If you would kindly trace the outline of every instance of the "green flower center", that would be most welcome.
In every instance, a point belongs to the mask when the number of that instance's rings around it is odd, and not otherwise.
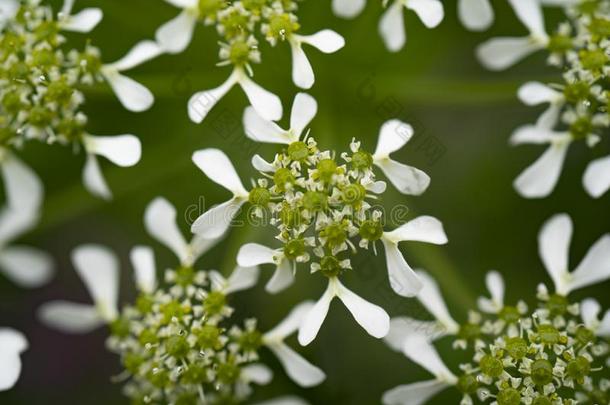
[[[550,383],[553,379],[553,367],[549,360],[543,359],[537,359],[531,366],[531,377],[536,385],[543,386]]]

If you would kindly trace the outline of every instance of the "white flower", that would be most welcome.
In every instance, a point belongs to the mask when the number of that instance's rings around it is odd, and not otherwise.
[[[545,222],[538,236],[539,250],[540,256],[555,286],[555,293],[565,296],[577,289],[607,280],[610,276],[610,233],[604,235],[597,240],[574,271],[569,272],[569,249],[572,233],[572,222],[568,214],[557,214]]]
[[[42,322],[51,327],[67,333],[87,333],[99,327],[112,322],[117,319],[119,314],[118,305],[118,283],[119,261],[113,252],[102,246],[96,245],[82,245],[74,250],[71,257],[73,265],[87,289],[93,301],[93,305],[63,301],[53,301],[43,304],[39,309],[38,314]]]
[[[413,129],[409,124],[396,120],[389,120],[383,124],[381,128],[377,146],[374,154],[372,155],[374,164],[379,167],[390,181],[401,193],[411,195],[420,195],[426,190],[430,183],[430,179],[428,175],[419,169],[400,163],[391,159],[389,155],[403,147],[406,143],[410,141],[414,133]]]
[[[518,91],[518,97],[525,105],[532,106],[547,103],[550,105],[545,112],[541,115],[537,121],[536,126],[541,128],[552,129],[557,122],[562,108],[565,102],[565,98],[562,92],[560,92],[546,85],[539,82],[528,82],[521,86]]]
[[[18,0],[3,0],[0,4],[0,31],[5,27],[6,22],[14,17],[19,9],[20,5]]]
[[[292,55],[292,75],[293,81],[299,88],[308,89],[312,87],[315,81],[314,73],[311,65],[305,53],[302,48],[302,44],[307,44],[312,46],[324,53],[330,54],[336,52],[342,48],[345,44],[343,37],[337,33],[331,30],[325,29],[314,34],[305,36],[301,35],[293,34],[288,38],[291,47]]]
[[[502,70],[508,68],[527,56],[539,50],[546,48],[549,42],[549,38],[545,31],[543,15],[540,0],[533,0],[529,1],[519,0],[509,0],[509,1],[517,16],[529,31],[529,35],[525,37],[509,37],[493,38],[480,45],[477,49],[477,55],[481,63],[487,68],[491,70]]]
[[[198,5],[198,0],[167,0],[165,1],[183,10],[178,15],[178,16],[164,24],[156,31],[156,40],[165,52],[174,54],[182,52],[187,48],[191,41],[196,23],[199,16]]]
[[[146,87],[130,78],[121,74],[124,71],[129,70],[160,55],[162,51],[161,47],[154,41],[148,40],[144,40],[136,44],[125,56],[114,63],[103,65],[101,69],[102,74],[113,90],[119,100],[126,109],[135,112],[141,112],[150,108],[154,101],[154,96]]]
[[[258,142],[288,144],[300,140],[305,129],[316,115],[318,106],[316,100],[311,96],[305,93],[298,93],[294,99],[291,112],[290,123],[290,128],[286,130],[282,129],[274,122],[261,117],[253,107],[247,107],[244,112],[243,120],[246,136],[251,139]]]
[[[44,191],[43,184],[34,171],[7,149],[0,148],[0,168],[5,187],[5,191],[7,208],[17,210],[21,212],[31,214],[32,219],[36,219],[43,203]]]
[[[233,218],[238,212],[243,204],[248,200],[249,193],[244,187],[236,172],[234,167],[228,157],[221,151],[217,149],[206,149],[198,151],[193,154],[192,160],[211,180],[229,190],[234,195],[231,199],[224,203],[213,207],[200,216],[191,226],[191,231],[203,238],[208,239],[212,239],[217,238],[224,234],[228,228]]]
[[[212,286],[212,291],[219,291],[226,295],[251,288],[257,284],[259,273],[259,268],[255,266],[245,267],[241,266],[237,266],[227,280],[218,272],[214,270],[210,271],[209,274]]]
[[[188,103],[188,113],[191,120],[196,123],[201,123],[210,111],[222,97],[224,97],[233,86],[237,84],[242,88],[251,104],[261,117],[273,121],[281,119],[283,109],[280,98],[264,89],[249,78],[247,74],[242,67],[235,67],[228,79],[222,84],[216,88],[195,93],[190,99]]]
[[[444,17],[444,9],[442,3],[438,0],[394,0],[382,17],[379,24],[379,31],[389,51],[395,52],[401,49],[404,45],[406,41],[406,35],[403,18],[403,8],[410,9],[416,13],[424,25],[428,28],[433,28],[439,25]]]
[[[102,156],[121,167],[129,167],[138,163],[141,157],[141,144],[138,138],[130,134],[123,135],[109,136],[103,136],[85,135],[83,138],[83,144],[87,153],[87,157],[82,176],[85,187],[92,194],[107,200],[112,199],[112,194],[101,171],[96,155]]]
[[[516,130],[511,137],[510,141],[512,145],[529,144],[549,144],[545,152],[532,164],[523,171],[515,180],[513,184],[518,193],[522,196],[528,198],[542,198],[548,196],[553,190],[559,179],[568,148],[573,139],[569,132],[557,132],[539,126],[527,125]]]
[[[443,244],[447,243],[447,238],[441,222],[436,218],[429,216],[420,216],[404,224],[398,228],[390,232],[384,232],[381,239],[384,245],[389,278],[392,289],[398,294],[404,297],[412,297],[418,294],[423,287],[422,282],[413,269],[408,265],[398,247],[398,243],[404,241],[418,241],[436,244]]]
[[[403,345],[403,353],[414,362],[421,366],[434,375],[435,379],[415,383],[406,385],[401,385],[387,391],[383,394],[382,401],[384,405],[417,405],[424,404],[427,400],[448,387],[456,384],[458,379],[446,366],[440,358],[437,352],[425,336],[416,334],[407,338]]]
[[[215,245],[219,242],[219,238],[203,238],[199,235],[195,235],[190,242],[186,241],[178,226],[176,209],[172,206],[170,202],[161,197],[157,197],[146,208],[144,219],[145,227],[148,233],[161,243],[170,249],[178,258],[181,266],[190,267],[204,254]]]
[[[308,301],[297,305],[282,322],[263,336],[263,344],[271,350],[279,360],[288,376],[301,387],[311,387],[320,384],[326,377],[323,371],[310,363],[299,354],[287,345],[284,340],[298,329],[307,313],[311,310],[314,304]]]
[[[13,387],[17,381],[21,372],[22,365],[21,363],[20,354],[28,349],[28,342],[24,335],[20,332],[11,328],[0,328],[0,391],[4,391]]]
[[[483,312],[497,314],[504,308],[504,298],[505,288],[504,281],[500,273],[496,271],[489,271],[486,276],[486,285],[491,297],[489,298],[483,297],[479,297],[478,302],[478,306]]]
[[[280,292],[292,285],[295,279],[294,276],[293,266],[290,261],[284,255],[281,249],[274,250],[262,245],[254,243],[249,243],[242,246],[238,252],[237,261],[239,265],[249,267],[264,264],[276,264],[276,269],[272,277],[267,284],[265,288],[269,293],[275,294]]]
[[[135,275],[135,283],[138,290],[146,294],[152,294],[156,291],[157,287],[156,267],[155,262],[154,251],[149,246],[135,246],[130,252],[130,259]]]
[[[74,4],[74,0],[66,0],[58,16],[59,24],[60,29],[68,31],[83,33],[87,33],[93,30],[103,18],[103,13],[101,9],[97,8],[85,8],[76,14],[72,15],[72,9]]]
[[[332,0],[332,9],[335,15],[342,18],[353,18],[360,14],[364,8],[366,4],[366,0]]]
[[[610,337],[610,310],[606,311],[602,319],[599,319],[599,314],[601,311],[601,306],[595,299],[587,298],[581,302],[580,311],[585,327],[594,332],[598,336],[608,338]]]
[[[610,155],[591,161],[588,165],[583,177],[583,184],[585,189],[592,197],[597,198],[601,197],[604,194],[610,189]]]
[[[357,322],[372,336],[378,338],[383,338],[389,332],[389,317],[384,309],[365,300],[348,289],[335,277],[330,277],[327,289],[319,300],[307,313],[299,329],[298,338],[300,344],[304,346],[309,344],[315,339],[328,312],[331,301],[337,297],[342,301]]]
[[[309,405],[309,403],[303,399],[293,396],[286,396],[277,398],[261,402],[257,402],[257,403],[253,405]]]
[[[489,0],[458,0],[458,15],[461,22],[468,29],[474,31],[483,31],[490,27],[494,19],[494,13]]]

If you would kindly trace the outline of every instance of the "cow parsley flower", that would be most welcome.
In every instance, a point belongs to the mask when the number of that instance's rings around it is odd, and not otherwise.
[[[436,321],[419,321],[401,317],[392,320],[392,329],[386,340],[390,347],[403,352],[408,358],[428,370],[435,377],[430,380],[399,386],[386,392],[382,400],[385,405],[408,404],[422,404],[444,389],[454,386],[460,394],[462,404],[470,404],[478,399],[482,404],[490,401],[499,405],[526,404],[608,403],[610,399],[610,376],[607,371],[610,361],[610,310],[600,319],[601,306],[594,299],[587,299],[579,304],[568,300],[570,291],[610,279],[610,234],[604,235],[590,250],[574,272],[568,273],[567,251],[571,234],[571,222],[566,214],[552,217],[543,227],[539,236],[539,246],[542,259],[555,285],[555,292],[551,295],[543,285],[537,290],[538,305],[532,310],[521,300],[515,306],[504,302],[504,281],[498,272],[491,272],[485,277],[490,297],[481,297],[478,302],[478,311],[471,311],[467,321],[462,324],[453,321],[434,281],[428,277],[420,298],[424,305],[435,317]],[[452,372],[443,362],[433,345],[434,340],[444,336],[451,336],[454,349],[463,350],[468,360],[459,365],[459,373]],[[422,325],[432,323],[444,326],[439,335],[437,328],[423,328]]]
[[[132,166],[140,160],[140,142],[135,136],[97,137],[86,131],[87,117],[81,109],[85,99],[81,89],[97,83],[107,82],[125,107],[132,111],[143,111],[150,107],[154,99],[149,90],[123,73],[159,55],[162,49],[153,41],[142,41],[132,48],[125,57],[111,64],[102,64],[100,50],[89,44],[81,51],[68,47],[62,31],[90,32],[103,17],[100,9],[88,8],[72,15],[73,1],[67,0],[58,15],[48,6],[40,4],[40,0],[25,0],[7,7],[3,12],[0,45],[0,136],[2,147],[19,149],[28,141],[33,139],[50,144],[57,143],[84,149],[87,155],[83,178],[86,188],[94,194],[109,199],[111,194],[100,171],[97,156],[103,156],[119,166]]]
[[[395,119],[383,125],[376,151],[372,154],[361,149],[359,142],[352,140],[349,153],[338,155],[334,152],[321,150],[312,136],[301,136],[316,110],[315,100],[306,94],[300,94],[295,98],[291,118],[291,129],[285,130],[257,115],[253,109],[247,109],[244,116],[247,135],[256,140],[286,144],[285,148],[269,163],[258,155],[253,158],[253,164],[262,175],[249,190],[245,188],[227,156],[221,150],[209,149],[194,152],[193,161],[213,181],[229,190],[233,195],[231,199],[205,212],[192,224],[192,231],[202,237],[214,238],[225,233],[234,217],[246,203],[250,214],[258,222],[273,225],[280,247],[269,247],[252,242],[241,247],[237,260],[242,267],[273,263],[277,269],[265,288],[271,293],[278,293],[293,283],[298,263],[308,263],[311,272],[320,274],[328,279],[328,287],[314,308],[307,314],[299,333],[299,341],[306,345],[315,338],[325,318],[331,301],[336,297],[345,304],[359,324],[371,335],[378,338],[384,337],[388,329],[388,317],[384,310],[357,296],[341,283],[340,277],[351,269],[351,257],[360,249],[372,247],[375,252],[380,241],[384,247],[391,286],[398,295],[415,296],[421,288],[421,282],[402,256],[397,244],[403,241],[420,241],[443,245],[447,240],[441,223],[434,217],[420,216],[391,231],[384,231],[385,219],[382,208],[373,205],[386,188],[385,182],[376,180],[374,168],[379,167],[400,192],[418,196],[428,187],[429,177],[417,169],[392,160],[389,155],[406,144],[413,134],[412,127]]]
[[[241,403],[250,396],[252,384],[267,384],[272,378],[272,372],[259,361],[259,352],[264,346],[275,354],[290,377],[300,386],[309,387],[321,383],[326,375],[283,342],[287,337],[295,332],[312,303],[306,302],[295,307],[284,321],[266,333],[259,331],[256,319],[248,319],[241,326],[230,319],[233,310],[228,301],[232,294],[252,287],[258,279],[258,269],[237,267],[227,280],[217,271],[196,270],[195,261],[215,242],[195,237],[189,244],[185,241],[176,224],[176,211],[167,200],[158,197],[146,209],[145,222],[148,232],[178,255],[179,266],[165,271],[163,280],[157,280],[154,253],[150,247],[138,246],[131,250],[131,261],[135,271],[135,280],[139,294],[135,303],[118,309],[118,259],[109,249],[96,245],[84,245],[74,250],[72,257],[73,264],[93,299],[93,305],[56,301],[44,304],[39,313],[41,319],[48,325],[69,333],[84,333],[105,324],[111,329],[107,344],[109,350],[119,355],[125,369],[118,379],[125,382],[124,393],[135,402],[152,403],[201,403],[206,404]]]
[[[22,333],[14,329],[3,327],[0,330],[0,391],[4,391],[13,387],[17,381],[20,375],[22,367],[20,354],[28,349],[28,341]]]

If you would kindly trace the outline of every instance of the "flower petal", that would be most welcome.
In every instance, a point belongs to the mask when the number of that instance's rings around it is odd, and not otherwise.
[[[262,117],[268,120],[275,121],[281,119],[283,112],[283,108],[279,97],[263,88],[250,79],[243,71],[238,77],[237,81],[241,86],[252,106],[258,113]]]
[[[583,177],[583,184],[586,190],[592,197],[597,198],[601,197],[604,194],[610,189],[610,155],[605,157],[594,160],[589,163]]]
[[[318,333],[327,315],[331,301],[336,296],[330,280],[328,286],[323,295],[307,313],[304,318],[299,328],[298,337],[298,341],[302,346],[306,346],[314,340]]]
[[[559,179],[565,158],[568,149],[569,143],[551,144],[544,153],[532,164],[521,173],[514,181],[513,186],[520,195],[526,198],[543,198],[549,195],[553,190]]]
[[[264,173],[272,173],[276,170],[274,166],[268,162],[263,159],[260,155],[256,154],[252,157],[251,162],[252,166],[257,170]]]
[[[387,158],[392,153],[403,147],[412,137],[414,133],[412,126],[399,120],[394,119],[385,122],[381,127],[377,146],[374,154],[374,158],[379,159]]]
[[[437,0],[409,0],[406,4],[406,8],[413,10],[418,16],[424,25],[428,28],[433,28],[439,25],[442,21],[444,17],[444,11],[443,4]]]
[[[0,269],[14,282],[18,285],[25,288],[34,288],[39,287],[47,283],[52,277],[54,273],[54,265],[52,257],[44,251],[26,246],[10,246],[3,248],[0,252]]]
[[[198,0],[165,0],[166,2],[179,8],[190,8],[195,6],[198,4]]]
[[[518,128],[513,133],[509,141],[511,145],[532,144],[542,144],[551,143],[557,136],[557,134],[549,129],[535,125],[525,125]]]
[[[164,24],[156,31],[155,37],[161,48],[166,52],[172,54],[176,54],[184,51],[191,42],[197,19],[196,20],[196,15],[188,10],[183,10],[178,16]]]
[[[130,253],[130,259],[135,272],[136,286],[142,293],[151,294],[156,290],[157,285],[156,270],[154,252],[149,246],[135,246]]]
[[[287,375],[296,383],[302,387],[312,387],[321,383],[326,377],[323,371],[309,362],[299,354],[284,343],[275,343],[267,346],[275,355],[282,365]]]
[[[610,310],[607,310],[604,315],[597,330],[597,335],[606,338],[610,337]]]
[[[419,300],[428,311],[444,326],[448,333],[455,334],[459,331],[459,324],[452,318],[446,305],[438,285],[435,280],[426,273],[422,271],[416,271],[423,286],[420,292],[417,296]]]
[[[313,97],[306,93],[300,93],[296,94],[292,107],[290,120],[291,130],[296,136],[297,141],[300,137],[305,129],[313,119],[317,113],[318,106],[316,101]]]
[[[542,37],[546,37],[542,8],[539,1],[508,0],[517,16],[523,24],[527,27],[531,34]]]
[[[83,183],[86,189],[92,194],[103,199],[108,200],[112,199],[112,193],[109,188],[101,170],[96,156],[92,154],[87,154],[87,157],[84,169],[83,168],[82,179]]]
[[[479,60],[486,69],[497,71],[507,69],[519,61],[531,54],[543,48],[542,46],[531,41],[530,37],[521,37],[517,38],[511,37],[505,37],[501,38],[492,38],[478,46],[476,50],[477,56]]]
[[[189,245],[189,254],[186,260],[186,265],[191,265],[195,263],[202,255],[206,253],[215,246],[222,240],[222,237],[211,239],[205,238],[200,235],[195,235],[191,241]]]
[[[555,90],[549,86],[539,82],[532,81],[524,84],[518,89],[518,97],[523,103],[529,106],[538,105],[538,104],[555,102],[559,98],[563,97],[562,94]]]
[[[13,154],[5,150],[0,150],[0,167],[3,178],[7,203],[10,208],[26,213],[30,213],[34,216],[38,216],[44,195],[44,190],[43,185],[36,173]]]
[[[272,121],[266,120],[259,115],[253,107],[247,107],[244,112],[243,121],[246,136],[256,142],[271,143],[288,144],[298,139],[285,131]]]
[[[366,0],[332,0],[332,9],[334,14],[339,17],[348,19],[353,18],[360,14],[364,8],[366,4]]]
[[[302,399],[294,396],[286,396],[273,399],[255,403],[254,405],[309,405],[309,403]]]
[[[403,344],[403,353],[413,361],[434,375],[437,379],[447,381],[453,381],[457,382],[457,378],[453,374],[446,366],[439,356],[436,350],[426,338],[427,337],[417,334],[415,334],[408,337]]]
[[[245,267],[237,266],[234,270],[230,276],[227,281],[227,286],[225,289],[225,294],[230,294],[236,292],[245,290],[255,286],[258,280],[259,274],[259,268],[255,266],[253,267]]]
[[[341,49],[345,46],[345,41],[343,37],[335,31],[328,29],[324,29],[313,34],[304,36],[299,34],[298,38],[300,42],[305,43],[314,47],[320,51],[327,54],[334,53]]]
[[[461,22],[467,29],[475,31],[482,31],[487,29],[492,24],[494,17],[493,10],[488,0],[458,0],[458,14]]]
[[[252,382],[258,385],[265,385],[272,381],[273,375],[272,371],[266,366],[263,364],[258,363],[254,364],[250,364],[243,367],[241,371],[241,376],[248,382]]]
[[[14,329],[5,327],[0,327],[0,350],[10,351],[17,355],[23,352],[28,349],[29,345],[27,340],[25,336],[20,332]]]
[[[449,386],[447,383],[434,379],[435,380],[430,380],[418,382],[406,385],[400,385],[383,393],[382,402],[385,405],[421,405],[426,403],[431,398]]]
[[[591,298],[587,298],[581,302],[580,307],[580,311],[581,317],[586,328],[594,331],[597,329],[599,321],[599,315],[601,311],[601,307],[597,300]]]
[[[101,317],[97,308],[91,305],[81,304],[64,301],[53,301],[43,304],[38,310],[38,316],[41,322],[47,326],[58,330],[62,332],[78,334],[88,333],[104,325],[107,322]]]
[[[430,183],[430,178],[426,173],[419,169],[393,160],[389,158],[381,159],[374,162],[381,170],[399,192],[408,195],[421,195],[428,187]]]
[[[203,238],[210,239],[215,239],[220,237],[226,232],[234,218],[240,210],[245,201],[243,198],[235,197],[230,200],[213,207],[203,214],[192,224],[191,229],[192,232]]]
[[[446,244],[448,241],[441,222],[438,219],[431,216],[420,216],[402,225],[398,228],[390,232],[385,232],[385,238],[386,238],[394,242],[409,241],[417,241],[431,243],[439,245]]]
[[[147,231],[151,236],[171,250],[177,256],[182,264],[188,259],[190,254],[188,245],[184,237],[177,224],[177,213],[175,207],[168,201],[165,198],[157,197],[148,205],[145,211],[144,220],[145,227]]]
[[[106,71],[104,75],[106,79],[121,103],[127,110],[134,112],[141,112],[150,108],[154,102],[154,95],[146,87],[132,79],[115,71]]]
[[[571,291],[601,282],[610,278],[610,234],[605,234],[597,240],[595,244],[590,248],[584,258],[577,267],[571,274],[569,285],[568,284],[569,291]]]
[[[290,261],[284,258],[277,266],[275,271],[271,278],[266,285],[265,288],[266,291],[272,294],[276,294],[282,291],[287,288],[294,283],[295,279]]]
[[[382,338],[388,334],[390,325],[389,322],[390,320],[388,315],[384,309],[365,300],[347,288],[335,279],[337,290],[336,295],[344,304],[351,313],[355,320],[372,336],[376,338]]]
[[[0,2],[0,29],[2,29],[7,21],[13,18],[17,13],[20,7],[20,2],[15,0],[7,0]]]
[[[419,293],[423,286],[419,278],[410,266],[408,265],[398,247],[395,243],[382,238],[382,241],[384,246],[390,284],[393,290],[399,295],[405,297],[413,297]]]
[[[106,136],[98,136],[86,135],[84,138],[84,144],[88,153],[103,156],[115,164],[122,167],[129,167],[138,163],[141,157],[141,144],[139,139],[133,135],[127,134],[126,135]]]
[[[505,287],[503,278],[499,272],[495,271],[489,271],[486,276],[486,284],[487,288],[490,293],[492,300],[497,307],[498,311],[502,309],[504,305],[504,299]]]
[[[270,264],[275,263],[274,256],[277,255],[276,251],[265,246],[255,243],[249,243],[242,246],[239,251],[237,257],[237,262],[239,265],[244,267],[255,266],[263,264]]]
[[[67,18],[60,23],[61,29],[68,31],[83,33],[87,33],[93,30],[103,18],[103,13],[101,9],[97,8],[87,8],[74,15],[67,16]]]
[[[382,16],[379,23],[379,32],[388,50],[392,52],[397,52],[403,47],[406,41],[406,35],[403,18],[403,7],[402,2],[395,0],[387,9]]]
[[[315,76],[311,65],[306,55],[301,46],[300,42],[296,41],[290,41],[292,56],[292,80],[297,86],[303,89],[308,89],[312,87],[315,81]]]
[[[558,214],[546,221],[539,232],[538,237],[539,254],[546,269],[555,285],[556,292],[560,294],[567,294],[565,280],[568,273],[569,248],[573,229],[571,218],[566,214]]]
[[[111,322],[118,317],[118,279],[119,263],[117,258],[113,252],[107,248],[100,245],[91,245],[82,245],[73,250],[71,257],[74,267],[84,283],[100,314],[107,322]]]
[[[243,197],[249,195],[244,187],[232,163],[225,153],[217,149],[205,149],[197,151],[193,154],[192,159],[195,164],[212,181],[222,186],[233,193],[234,195]]]
[[[159,44],[151,40],[144,40],[139,42],[131,48],[125,56],[117,61],[106,66],[110,67],[120,72],[132,69],[146,62],[155,58],[163,53]]]
[[[297,330],[303,321],[304,318],[313,307],[314,305],[313,301],[304,301],[293,308],[289,314],[276,326],[265,334],[263,338],[265,342],[270,343],[282,341]]]
[[[207,115],[220,99],[225,96],[232,87],[236,84],[239,71],[235,70],[224,83],[217,87],[216,88],[195,93],[188,101],[188,115],[191,120],[196,123],[201,123]]]
[[[404,343],[407,337],[413,334],[422,334],[429,337],[431,341],[443,335],[441,329],[437,321],[423,321],[403,316],[401,317],[395,317],[390,319],[390,329],[388,334],[384,338],[384,342],[391,348],[396,351],[402,352]]]

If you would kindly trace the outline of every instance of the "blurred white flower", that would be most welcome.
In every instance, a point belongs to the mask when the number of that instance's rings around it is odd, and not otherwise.
[[[62,8],[58,16],[59,25],[60,29],[68,31],[83,33],[87,33],[93,30],[103,18],[103,13],[101,9],[97,8],[86,8],[73,15],[72,12],[75,0],[65,0]]]
[[[428,28],[434,28],[440,24],[444,17],[444,11],[443,4],[438,0],[392,0],[392,2],[383,15],[379,23],[379,31],[388,50],[395,52],[399,51],[404,45],[406,41],[406,34],[404,24],[403,8],[407,8],[415,12],[424,25]]]
[[[599,315],[601,311],[601,307],[598,301],[592,298],[587,298],[580,303],[580,313],[585,327],[594,332],[596,336],[610,338],[610,310],[607,310],[604,314],[602,319],[599,319]]]
[[[0,31],[3,29],[7,21],[13,18],[16,14],[19,8],[19,1],[15,0],[3,0],[0,4]]]
[[[474,31],[483,31],[490,27],[494,19],[494,13],[489,0],[458,0],[458,16],[463,25],[468,29]]]
[[[583,184],[585,189],[592,197],[597,198],[601,197],[604,194],[610,189],[610,155],[593,160],[588,165],[583,177]]]
[[[366,0],[332,0],[332,9],[335,15],[342,18],[353,18],[360,14],[364,8],[366,4]]]
[[[24,335],[20,332],[11,328],[2,327],[0,330],[0,391],[4,391],[13,387],[17,381],[20,375],[22,367],[20,356],[24,351],[28,349],[28,342]]]

